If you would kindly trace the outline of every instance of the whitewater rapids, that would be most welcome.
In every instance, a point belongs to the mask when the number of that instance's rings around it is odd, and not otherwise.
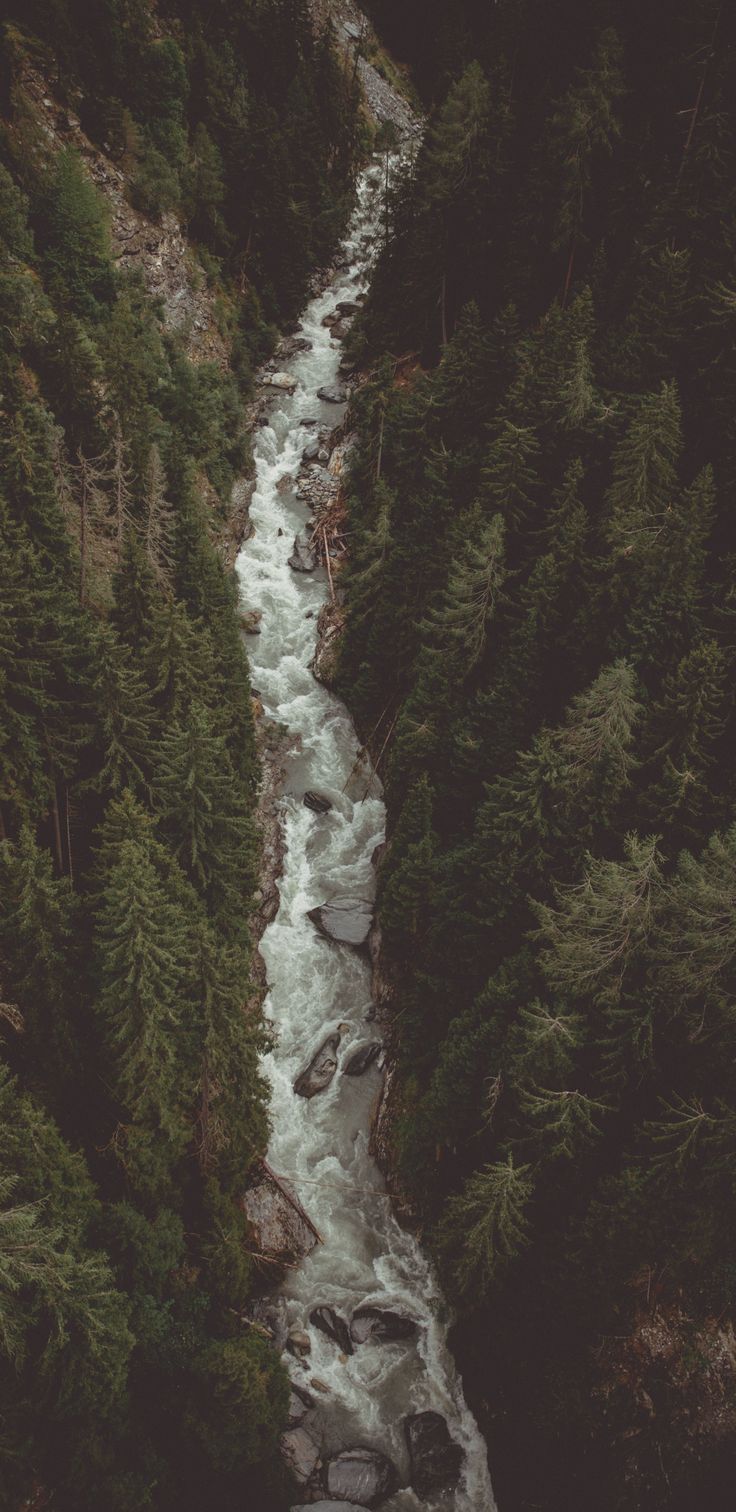
[[[236,561],[244,607],[262,611],[261,634],[248,639],[252,677],[268,716],[283,723],[297,739],[281,807],[286,849],[278,913],[260,942],[269,988],[264,1012],[275,1028],[274,1046],[262,1064],[271,1087],[273,1134],[267,1158],[276,1172],[287,1177],[324,1239],[282,1287],[290,1327],[306,1331],[312,1339],[306,1374],[295,1358],[284,1356],[295,1381],[306,1386],[313,1375],[330,1387],[304,1426],[320,1432],[322,1459],[349,1445],[362,1444],[390,1455],[405,1487],[383,1504],[386,1512],[494,1512],[485,1445],[469,1409],[447,1344],[448,1312],[431,1265],[414,1237],[396,1222],[381,1174],[369,1153],[369,1126],[382,1072],[374,1065],[362,1078],[341,1075],[341,1065],[354,1050],[378,1035],[370,1021],[370,972],[366,956],[320,937],[306,912],[337,894],[372,899],[376,887],[371,857],[384,836],[384,807],[378,780],[358,757],[357,735],[346,707],[314,679],[309,667],[315,651],[317,615],[328,594],[325,571],[297,575],[286,562],[309,513],[294,494],[303,451],[314,432],[299,423],[307,418],[333,428],[343,411],[316,398],[319,387],[336,384],[341,348],[321,322],[341,301],[354,300],[366,283],[380,222],[382,174],[375,164],[360,177],[356,208],[343,252],[345,267],[307,307],[297,333],[312,345],[283,365],[298,381],[293,395],[279,394],[267,422],[255,436],[256,486],[251,508],[253,532]],[[428,1409],[441,1413],[465,1454],[461,1484],[451,1495],[422,1501],[408,1488],[409,1466],[402,1423],[407,1414]],[[345,1360],[334,1343],[308,1323],[311,1310],[325,1303],[346,1318],[366,1304],[412,1317],[418,1325],[416,1339],[392,1343],[368,1341]],[[293,1082],[327,1035],[345,1024],[336,1075],[328,1089],[309,1100],[294,1095]],[[333,800],[331,813],[319,816],[302,804],[304,791],[311,788]]]

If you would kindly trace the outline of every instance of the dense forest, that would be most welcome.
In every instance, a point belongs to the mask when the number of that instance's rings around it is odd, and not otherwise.
[[[250,468],[244,409],[253,367],[303,300],[309,278],[333,246],[349,206],[359,133],[353,82],[340,66],[329,31],[315,36],[302,0],[172,0],[155,8],[145,0],[5,0],[0,46],[0,695],[0,1505],[85,1511],[281,1505],[274,1448],[286,1415],[286,1378],[275,1351],[242,1318],[252,1283],[249,1236],[238,1200],[249,1164],[266,1146],[269,1108],[257,1058],[264,1039],[250,972],[249,900],[258,881],[258,838],[253,817],[258,781],[250,692],[234,589],[219,546],[232,484]],[[187,232],[193,282],[208,291],[226,360],[190,360],[185,331],[169,328],[135,264],[114,257],[109,205],[75,146],[51,133],[41,107],[50,106],[122,171],[128,200],[153,229],[168,214]]]
[[[497,0],[372,0],[368,11],[414,75],[431,112],[422,148],[399,171],[386,213],[387,235],[352,350],[371,375],[354,404],[360,436],[350,486],[351,558],[338,686],[356,713],[386,781],[391,840],[378,877],[385,1009],[398,1068],[388,1113],[395,1175],[430,1239],[458,1317],[454,1340],[488,1443],[495,1490],[502,1512],[730,1507],[736,1458],[734,1161],[736,1157],[736,920],[734,492],[736,485],[736,153],[734,16],[716,0]]]

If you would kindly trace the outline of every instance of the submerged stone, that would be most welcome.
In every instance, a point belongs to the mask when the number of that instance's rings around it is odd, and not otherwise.
[[[357,1050],[348,1060],[343,1069],[344,1074],[350,1076],[361,1076],[371,1067],[378,1058],[383,1048],[381,1041],[374,1041]]]
[[[444,1418],[437,1412],[425,1411],[408,1415],[404,1420],[404,1429],[411,1463],[411,1484],[418,1495],[424,1498],[435,1492],[452,1489],[458,1481],[463,1459],[463,1450],[452,1438]]]
[[[355,1343],[362,1344],[372,1338],[385,1342],[395,1342],[411,1338],[416,1332],[416,1325],[413,1320],[388,1310],[368,1306],[357,1310],[353,1315],[350,1327],[351,1337]]]
[[[321,1306],[314,1309],[310,1314],[309,1319],[310,1323],[337,1344],[346,1355],[353,1355],[353,1349],[349,1329],[345,1320],[332,1308],[328,1306]]]
[[[344,943],[359,947],[365,944],[370,932],[373,916],[373,905],[368,900],[347,896],[337,896],[329,901],[308,912],[308,916],[322,934],[339,943]]]
[[[395,1467],[390,1459],[378,1451],[358,1446],[343,1451],[328,1462],[326,1480],[326,1487],[329,1495],[366,1508],[376,1508],[398,1488],[399,1478]]]

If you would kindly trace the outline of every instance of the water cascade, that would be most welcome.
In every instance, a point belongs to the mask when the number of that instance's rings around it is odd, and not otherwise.
[[[282,1291],[290,1328],[307,1332],[312,1345],[306,1361],[286,1355],[293,1380],[306,1390],[314,1377],[326,1388],[303,1424],[318,1440],[323,1463],[347,1446],[362,1445],[383,1451],[397,1467],[402,1487],[382,1503],[386,1511],[494,1512],[485,1446],[468,1406],[446,1340],[448,1313],[431,1266],[415,1237],[400,1226],[369,1148],[370,1117],[380,1085],[380,1057],[362,1075],[345,1075],[344,1067],[356,1052],[381,1036],[371,1018],[370,969],[364,952],[325,939],[307,914],[337,894],[371,901],[376,884],[371,859],[385,832],[379,781],[358,757],[358,741],[349,713],[340,701],[316,681],[309,667],[315,650],[317,615],[329,592],[324,567],[312,573],[295,572],[288,564],[295,535],[304,528],[309,510],[296,498],[295,483],[312,432],[304,420],[333,427],[344,411],[318,398],[318,390],[335,385],[342,350],[323,323],[341,301],[354,301],[365,284],[381,212],[381,174],[374,164],[363,173],[339,272],[307,307],[298,330],[302,348],[284,366],[297,382],[293,393],[281,392],[254,442],[257,479],[251,510],[253,531],[237,562],[244,604],[261,612],[260,634],[249,639],[252,678],[268,716],[285,724],[296,739],[282,806],[286,850],[278,913],[261,940],[269,987],[265,1011],[274,1028],[274,1046],[263,1062],[272,1090],[273,1133],[268,1159],[273,1169],[288,1179],[324,1240],[285,1281]],[[404,1418],[427,1409],[441,1414],[464,1457],[460,1481],[452,1492],[426,1492],[421,1499],[411,1487]],[[357,1310],[375,1307],[415,1324],[396,1340],[373,1334],[348,1352],[309,1319],[317,1307],[333,1308],[349,1326]],[[309,1097],[295,1095],[294,1083],[331,1035],[338,1067],[325,1089]],[[303,803],[304,793],[313,789],[332,805],[321,813]]]

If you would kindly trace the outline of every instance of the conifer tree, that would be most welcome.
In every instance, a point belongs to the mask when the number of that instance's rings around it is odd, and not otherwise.
[[[134,1185],[145,1191],[161,1191],[190,1139],[189,1112],[194,1099],[196,1055],[191,1026],[184,1013],[186,978],[192,962],[187,916],[172,902],[143,845],[125,839],[118,848],[118,859],[105,878],[98,905],[97,948],[101,986],[98,1011],[103,1025],[113,1084],[120,1108],[120,1122],[115,1138],[115,1149]]]
[[[159,747],[154,787],[154,802],[174,853],[195,885],[208,900],[235,937],[242,933],[253,877],[255,835],[235,782],[223,738],[214,731],[212,718],[204,706],[197,703],[190,708],[185,726],[168,726]]]
[[[438,1232],[439,1249],[452,1268],[453,1284],[460,1295],[477,1290],[482,1295],[487,1292],[499,1275],[529,1242],[529,1223],[527,1212],[534,1188],[530,1165],[516,1166],[510,1153],[506,1160],[486,1166],[469,1177],[460,1193],[449,1201]]]
[[[447,587],[437,608],[430,613],[427,625],[428,635],[438,651],[450,656],[465,676],[473,671],[485,653],[490,623],[495,613],[505,577],[504,548],[504,525],[500,514],[495,514],[488,524],[483,525],[477,512],[469,516],[465,542],[451,563]]]
[[[500,513],[507,528],[516,531],[527,528],[534,514],[534,496],[539,484],[535,464],[539,451],[539,444],[531,430],[526,427],[514,425],[510,420],[505,420],[487,453],[482,471],[481,503],[489,510]]]
[[[49,1105],[57,1108],[78,1069],[81,1051],[78,1000],[82,990],[83,974],[80,952],[82,918],[67,878],[54,878],[50,853],[38,847],[30,827],[23,826],[16,846],[7,841],[0,843],[0,891],[3,901],[0,910],[0,938],[4,960],[8,963],[11,986],[22,1015],[24,1027],[24,1056],[31,1081],[42,1081]]]
[[[175,519],[172,505],[166,496],[167,482],[158,447],[154,445],[150,449],[144,482],[145,518],[145,533],[146,551],[150,567],[159,583],[164,586],[168,585],[175,561]]]
[[[155,723],[150,694],[130,652],[118,640],[110,627],[102,626],[97,631],[95,651],[95,690],[98,701],[101,742],[101,763],[95,783],[103,791],[120,792],[128,786],[142,793],[148,789],[154,756]]]

